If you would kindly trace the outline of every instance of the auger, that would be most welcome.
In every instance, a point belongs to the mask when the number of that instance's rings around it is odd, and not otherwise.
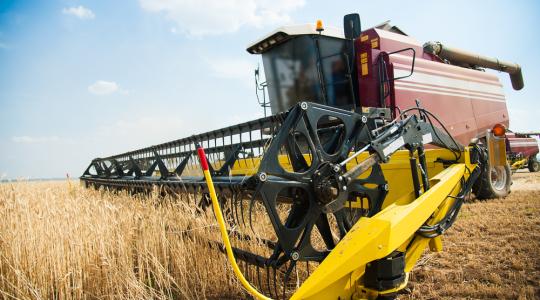
[[[351,14],[344,17],[344,36],[337,30],[323,28],[321,24],[280,28],[249,47],[247,52],[262,54],[267,82],[259,83],[259,71],[256,71],[257,91],[267,91],[270,101],[264,96],[259,102],[264,109],[271,108],[271,114],[263,118],[149,147],[92,161],[80,179],[88,187],[128,190],[135,193],[152,191],[155,187],[195,206],[202,212],[213,209],[219,221],[223,241],[208,241],[207,246],[226,252],[240,281],[254,297],[306,299],[365,299],[392,297],[407,285],[409,273],[427,246],[434,251],[442,251],[441,235],[455,222],[464,201],[472,191],[479,197],[503,197],[508,193],[510,185],[504,134],[491,128],[508,125],[506,106],[497,78],[476,69],[493,67],[486,58],[474,61],[474,65],[458,50],[431,43],[424,48],[398,28],[386,23],[361,32],[359,15]],[[515,88],[524,87],[519,66],[499,61],[499,69],[510,73]],[[476,106],[490,110],[474,111]],[[461,55],[444,57],[448,52]]]

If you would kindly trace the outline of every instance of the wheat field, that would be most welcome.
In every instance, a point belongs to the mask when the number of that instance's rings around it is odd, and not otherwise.
[[[203,239],[216,237],[215,222],[206,215],[195,217],[196,211],[181,202],[159,197],[157,192],[145,198],[86,189],[69,182],[35,183],[0,184],[0,291],[5,299],[25,299],[191,299],[215,298],[223,296],[233,297],[241,295],[241,289],[232,276],[225,257],[220,252],[204,247]],[[185,231],[197,232],[186,237]]]
[[[39,183],[25,182],[0,184],[0,293],[4,299],[233,299],[247,298],[233,275],[224,255],[215,249],[204,246],[207,239],[220,240],[212,214],[201,214],[192,207],[174,199],[159,197],[157,192],[147,196],[133,196],[123,193],[112,193],[83,188],[73,181]],[[515,175],[514,192],[504,200],[474,201],[465,205],[456,224],[444,237],[445,252],[425,255],[413,272],[409,286],[400,299],[484,298],[540,299],[540,178],[539,174],[519,173]]]

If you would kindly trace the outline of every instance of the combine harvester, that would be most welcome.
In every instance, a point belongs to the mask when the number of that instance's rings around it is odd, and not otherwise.
[[[540,132],[533,132],[523,133],[509,132],[506,134],[507,142],[507,146],[508,158],[511,163],[511,168],[514,172],[525,167],[531,172],[538,172],[540,169],[540,163],[537,158],[539,151],[538,143],[534,136],[540,139]]]
[[[428,42],[423,46],[398,28],[387,23],[361,32],[358,14],[344,16],[344,31],[323,28],[322,24],[284,27],[278,29],[248,47],[249,53],[262,55],[267,82],[256,85],[259,90],[267,90],[269,99],[259,101],[265,110],[271,108],[271,116],[110,157],[94,159],[81,177],[83,184],[97,188],[125,189],[135,193],[159,189],[208,212],[211,204],[220,224],[223,241],[210,241],[205,245],[227,253],[236,274],[248,292],[257,298],[328,299],[357,299],[390,298],[406,286],[409,273],[427,246],[434,251],[442,251],[441,235],[454,223],[465,198],[473,191],[478,198],[504,197],[510,192],[511,172],[506,158],[505,129],[509,123],[502,86],[497,77],[482,70],[487,68],[509,73],[514,89],[519,90],[524,86],[520,66],[451,48],[437,42]]]

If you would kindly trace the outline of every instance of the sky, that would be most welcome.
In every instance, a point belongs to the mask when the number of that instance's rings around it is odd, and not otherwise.
[[[518,63],[522,66],[525,86],[522,91],[514,91],[506,74],[498,74],[505,88],[512,130],[519,131],[540,130],[540,62],[538,51],[540,47],[540,1],[413,1],[405,5],[403,1],[207,0],[143,0],[85,1],[81,0],[21,1],[0,0],[0,178],[43,178],[80,176],[91,160],[167,141],[261,117],[263,113],[256,100],[253,71],[261,62],[260,57],[248,54],[245,50],[249,43],[282,25],[312,23],[321,18],[326,26],[341,27],[343,15],[353,12],[360,13],[363,29],[388,20],[421,42],[436,40],[456,47]]]

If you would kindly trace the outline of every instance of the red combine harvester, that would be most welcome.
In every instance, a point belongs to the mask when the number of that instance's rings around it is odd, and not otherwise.
[[[538,152],[538,145],[519,134],[506,134],[509,120],[503,88],[498,78],[483,69],[492,69],[508,73],[514,89],[521,90],[524,85],[519,65],[449,47],[438,42],[420,43],[398,28],[387,23],[362,31],[358,14],[345,15],[343,31],[324,27],[322,23],[281,27],[249,46],[247,52],[262,55],[266,82],[259,82],[259,70],[255,74],[259,102],[264,108],[266,117],[128,152],[93,160],[81,176],[81,182],[89,187],[128,190],[133,193],[156,191],[172,194],[202,212],[216,215],[223,243],[211,239],[200,244],[226,253],[237,277],[248,292],[258,299],[278,298],[307,299],[388,299],[406,287],[410,272],[426,249],[442,251],[442,236],[454,223],[465,200],[472,191],[481,199],[504,197],[511,191],[511,169],[507,159],[524,161]],[[187,230],[186,234],[198,241],[197,231]]]
[[[511,165],[511,169],[514,171],[527,167],[530,172],[538,172],[540,169],[540,164],[537,157],[539,152],[538,141],[533,136],[540,138],[540,132],[519,133],[511,132],[506,132],[507,144],[507,155]]]

